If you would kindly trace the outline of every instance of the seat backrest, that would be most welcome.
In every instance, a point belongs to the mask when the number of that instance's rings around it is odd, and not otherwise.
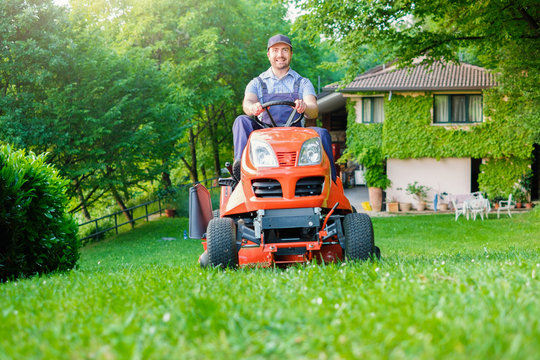
[[[475,199],[483,199],[483,194],[480,192],[473,192],[472,194],[471,192],[471,197]]]

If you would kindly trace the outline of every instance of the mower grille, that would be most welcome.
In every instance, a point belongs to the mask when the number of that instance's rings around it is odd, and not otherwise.
[[[297,155],[296,152],[279,152],[276,154],[280,167],[290,167],[295,166],[296,160]]]
[[[322,192],[324,181],[324,177],[309,177],[298,180],[295,190],[295,197],[312,196],[319,196]]]
[[[272,179],[259,179],[253,181],[252,184],[253,191],[256,197],[282,197],[282,189],[280,184],[278,180]]]

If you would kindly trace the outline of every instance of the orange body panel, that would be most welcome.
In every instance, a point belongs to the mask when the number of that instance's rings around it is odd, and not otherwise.
[[[242,181],[231,194],[230,190],[222,190],[221,205],[222,215],[227,216],[251,212],[264,209],[313,208],[318,207],[323,208],[332,208],[336,202],[340,202],[337,209],[347,212],[353,211],[350,204],[344,193],[341,179],[337,177],[336,182],[331,182],[330,169],[330,163],[326,153],[322,151],[322,161],[320,165],[302,166],[296,165],[302,145],[306,140],[318,136],[314,130],[301,128],[274,128],[254,131],[249,137],[266,141],[271,144],[275,154],[286,154],[289,158],[284,160],[287,165],[271,168],[257,168],[252,164],[249,154],[249,140],[242,157]],[[325,177],[322,193],[316,196],[295,197],[295,188],[298,180],[307,177]],[[252,182],[259,179],[271,179],[279,181],[281,185],[283,196],[278,198],[256,197],[252,188]],[[288,160],[295,158],[294,162]]]
[[[338,202],[335,213],[347,214],[353,211],[349,201],[344,195],[343,186],[339,176],[334,183],[331,179],[330,161],[323,149],[321,164],[308,166],[298,166],[298,160],[302,146],[305,141],[318,135],[314,130],[302,128],[287,128],[283,127],[258,130],[251,133],[250,139],[265,140],[272,148],[279,162],[279,167],[257,168],[252,164],[250,157],[250,140],[247,145],[242,156],[241,181],[234,190],[229,186],[221,186],[220,211],[220,217],[251,217],[258,210],[313,208],[322,208],[322,214],[326,214]],[[334,262],[343,259],[343,250],[338,241],[337,235],[322,241],[327,232],[321,228],[316,241],[264,243],[264,235],[261,239],[261,246],[243,239],[238,255],[240,266],[254,266],[267,267],[275,265],[279,266],[310,261]],[[279,182],[283,195],[279,197],[256,197],[252,187],[252,183],[262,179],[271,179]],[[295,189],[299,179],[317,177],[324,178],[324,184],[320,195],[295,196]],[[278,249],[290,249],[293,248],[305,248],[306,252],[302,255],[278,255]],[[206,251],[206,242],[202,243]]]

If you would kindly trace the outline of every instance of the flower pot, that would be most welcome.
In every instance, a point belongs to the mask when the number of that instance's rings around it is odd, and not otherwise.
[[[417,210],[420,211],[424,211],[426,207],[426,202],[422,201],[421,201],[417,203]]]
[[[441,211],[448,211],[448,203],[439,203],[438,206],[438,210]]]
[[[176,209],[165,209],[165,213],[167,217],[171,218],[175,217],[176,213]]]
[[[533,203],[525,203],[525,208],[529,208],[529,209],[533,207],[532,204]]]
[[[401,203],[400,201],[399,206],[400,211],[406,212],[411,210],[411,203]]]
[[[387,210],[388,212],[392,212],[394,213],[399,211],[399,203],[397,202],[388,202],[387,205]]]
[[[370,187],[368,188],[370,203],[373,210],[373,211],[380,212],[382,208],[382,188]]]
[[[522,208],[522,203],[520,202],[516,202],[516,208]]]

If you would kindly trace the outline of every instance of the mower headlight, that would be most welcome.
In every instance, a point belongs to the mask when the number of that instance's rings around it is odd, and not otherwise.
[[[316,165],[321,163],[322,157],[322,148],[320,138],[315,137],[305,141],[301,149],[298,164],[299,166],[312,165]]]
[[[250,155],[251,161],[255,167],[278,167],[278,162],[275,154],[271,146],[267,143],[263,141],[259,140],[251,140],[250,145]]]

